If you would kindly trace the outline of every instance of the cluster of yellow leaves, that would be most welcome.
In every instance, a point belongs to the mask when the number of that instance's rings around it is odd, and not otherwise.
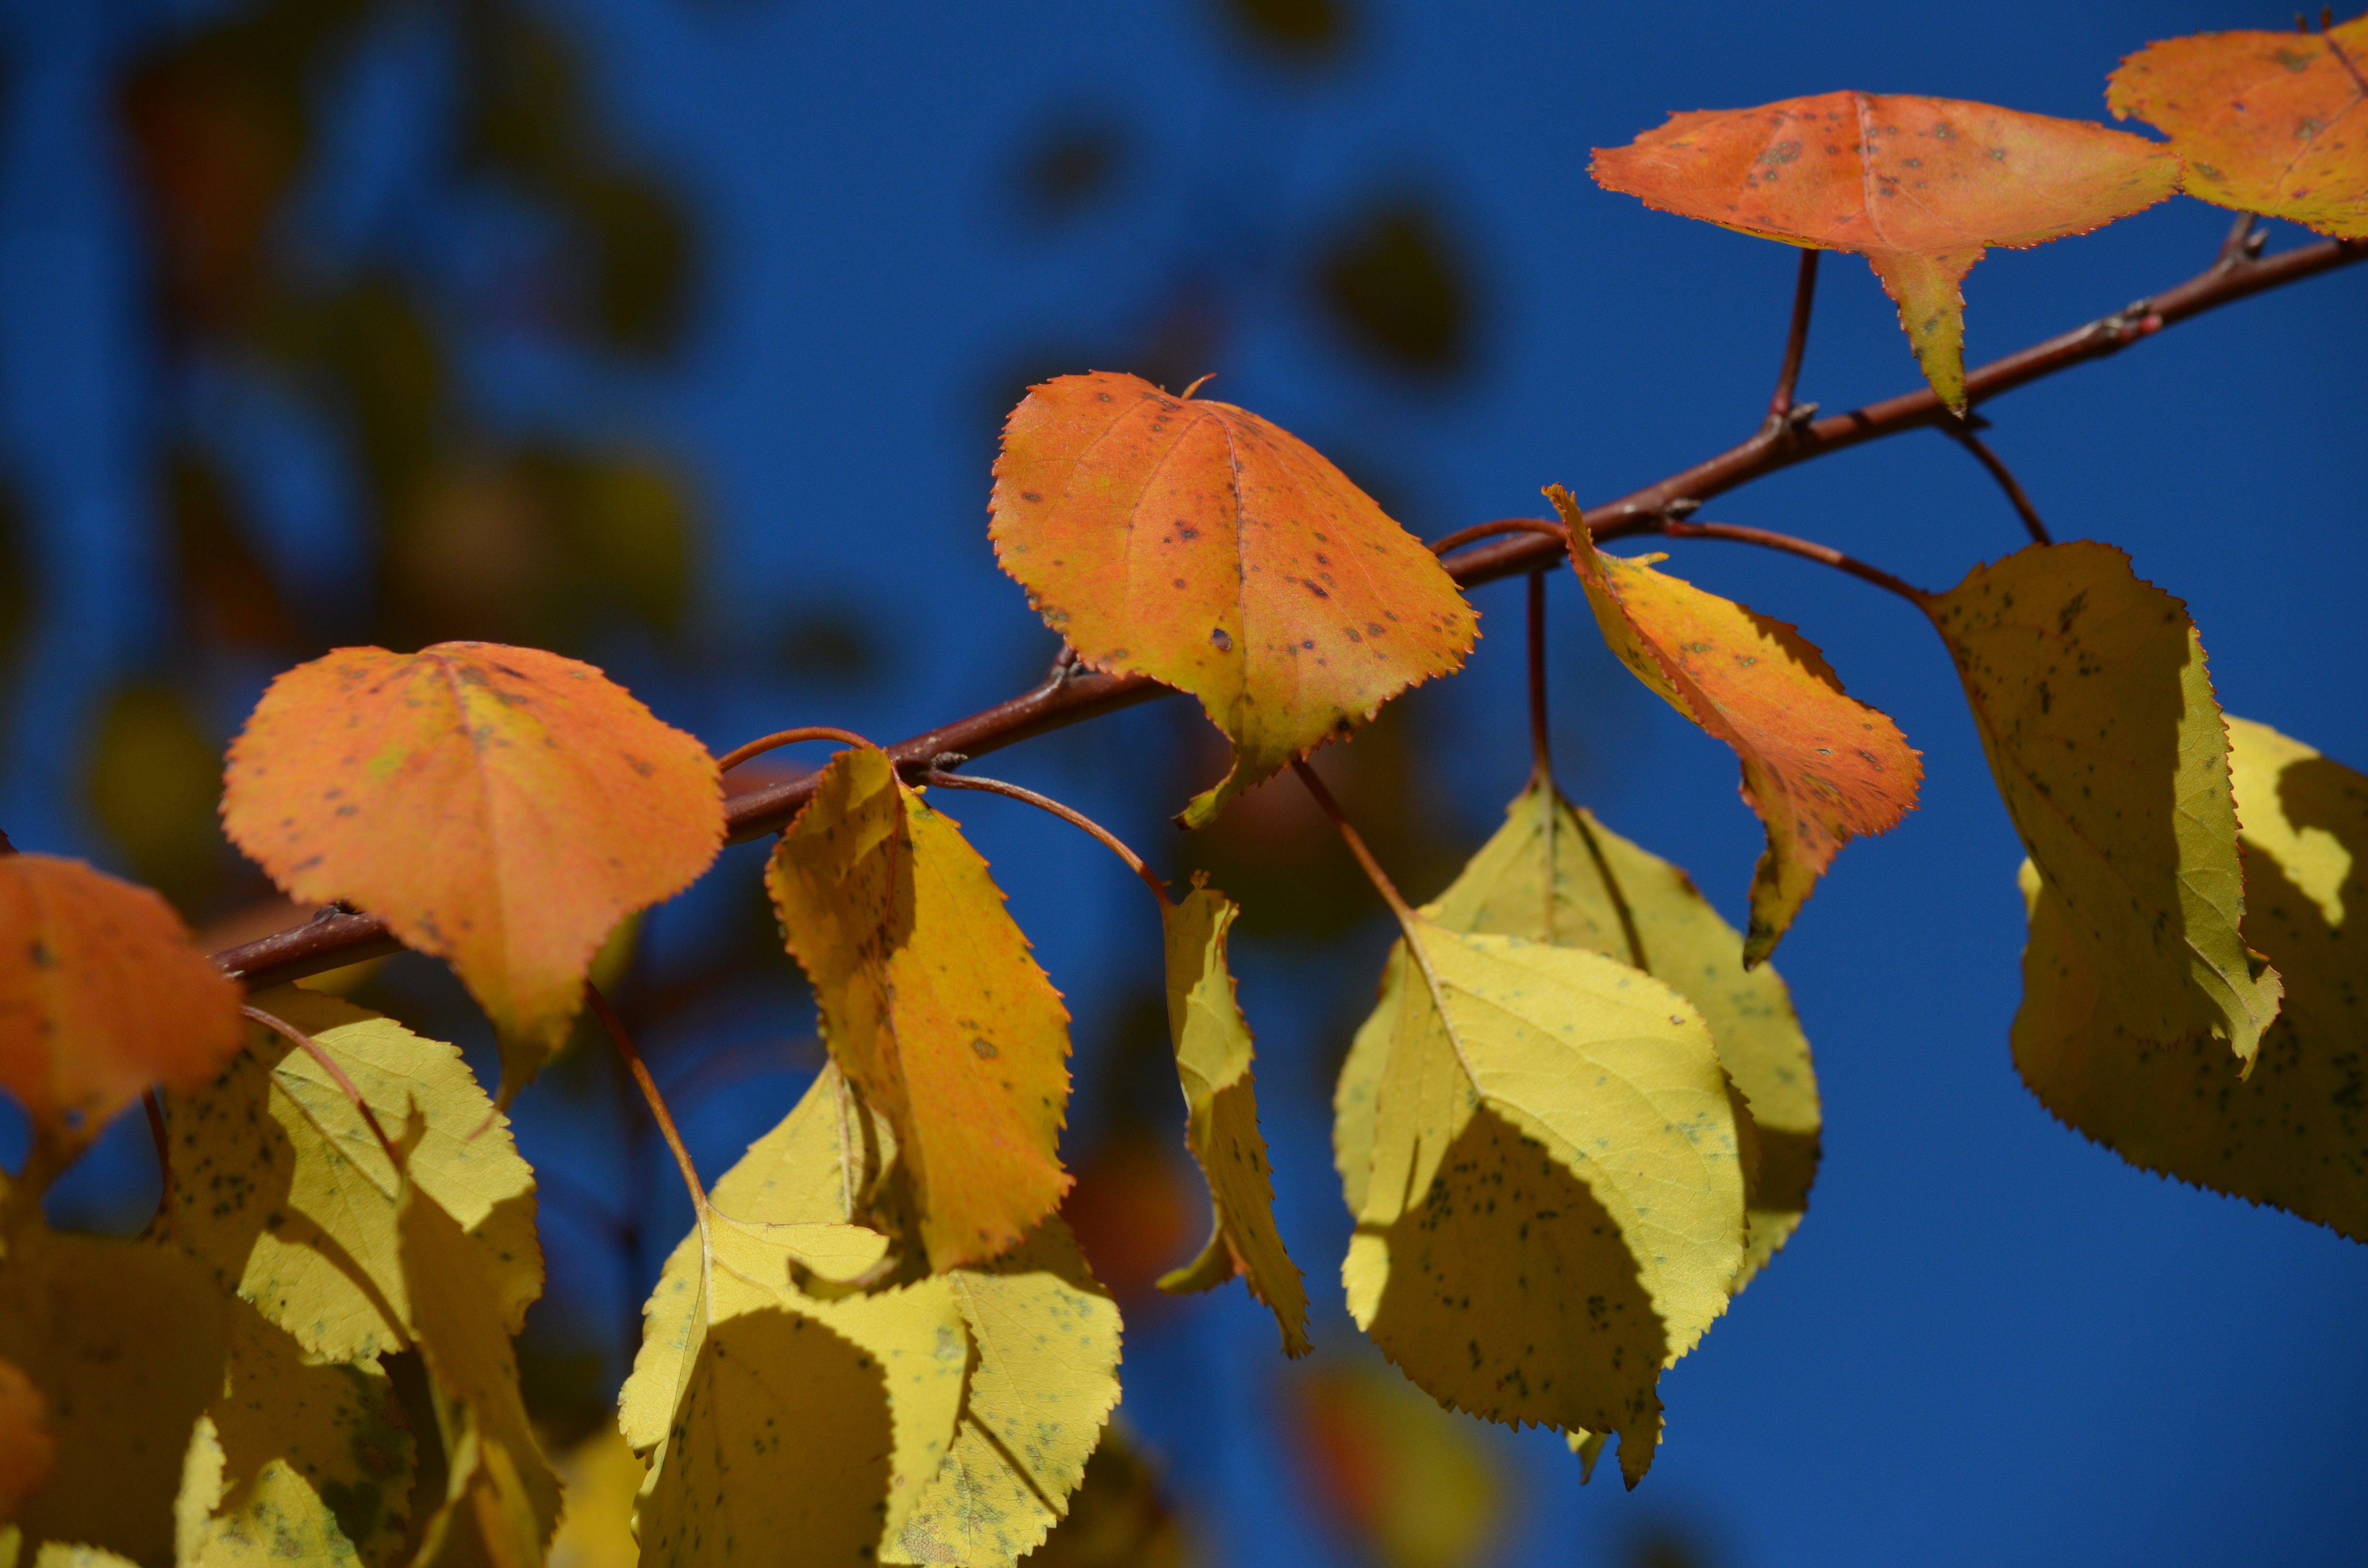
[[[254,1023],[210,1080],[165,1097],[173,1172],[168,1204],[148,1233],[134,1241],[53,1233],[40,1221],[37,1189],[23,1185],[7,1194],[0,1302],[0,1491],[20,1551],[38,1562],[122,1561],[218,1568],[278,1561],[540,1563],[558,1512],[559,1487],[527,1424],[509,1342],[541,1285],[530,1174],[458,1051],[346,1003],[293,989],[264,994],[256,1006],[313,1045]],[[422,1517],[413,1507],[418,1441],[385,1358],[416,1350],[431,1391],[450,1492]],[[405,1138],[393,1159],[339,1080]]]
[[[714,1187],[711,1210],[669,1259],[649,1304],[643,1347],[621,1397],[623,1432],[650,1462],[638,1509],[643,1551],[654,1560],[689,1566],[761,1557],[795,1540],[801,1562],[1008,1564],[1037,1545],[1065,1510],[1118,1397],[1119,1318],[1059,1218],[1044,1218],[1018,1246],[987,1261],[927,1273],[918,1256],[899,1256],[888,1215],[908,1211],[911,1176],[894,1127],[836,1066]]]

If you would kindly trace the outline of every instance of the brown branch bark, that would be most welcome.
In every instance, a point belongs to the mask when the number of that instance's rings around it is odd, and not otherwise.
[[[2220,256],[2208,270],[2161,294],[1979,368],[1965,378],[1971,405],[2081,363],[2110,356],[2165,327],[2265,290],[2368,259],[2368,243],[2324,240],[2260,260]],[[1798,427],[1767,431],[1667,479],[1585,512],[1590,529],[1599,538],[1656,531],[1678,503],[1702,502],[1781,469],[1885,437],[1949,422],[1952,417],[1928,387]],[[1149,678],[1073,670],[1027,693],[887,748],[902,771],[917,778],[949,753],[974,756],[1170,692]],[[400,950],[402,945],[374,915],[326,912],[311,922],[214,955],[224,970],[256,989]],[[1518,529],[1462,554],[1448,568],[1464,588],[1554,565],[1565,551],[1551,535]],[[765,785],[731,797],[726,805],[730,842],[743,842],[782,828],[810,799],[814,782],[809,778]]]

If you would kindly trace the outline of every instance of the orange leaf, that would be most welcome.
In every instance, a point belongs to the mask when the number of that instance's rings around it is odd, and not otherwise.
[[[2155,204],[2178,190],[2180,165],[2170,153],[2139,137],[2091,124],[1948,99],[1835,92],[1746,109],[1680,113],[1624,148],[1595,150],[1591,174],[1604,187],[1643,198],[1651,206],[1765,238],[1864,255],[1896,305],[1915,352],[1935,392],[1953,410],[1964,411],[1962,279],[1991,244],[2020,248],[2088,231]]]
[[[158,1079],[182,1088],[199,1088],[237,1051],[243,1038],[240,988],[194,947],[180,919],[160,896],[73,861],[35,854],[0,854],[0,1080],[44,1132],[88,1136]]]
[[[1742,795],[1766,825],[1769,845],[1755,871],[1743,960],[1751,968],[1769,957],[1822,874],[1849,838],[1886,832],[1917,802],[1921,760],[1888,716],[1847,697],[1830,665],[1795,629],[1652,568],[1664,555],[1624,558],[1599,553],[1565,493],[1557,485],[1547,492],[1572,520],[1573,559],[1605,639],[1633,674],[1704,731],[1730,744],[1742,761]]]
[[[824,1037],[839,1067],[888,1119],[916,1189],[921,1237],[935,1271],[996,1257],[1054,1209],[1070,1184],[1056,1153],[1068,1090],[1068,1016],[978,856],[953,823],[901,781],[884,752],[864,746],[839,754],[820,775],[813,799],[781,837],[767,876],[787,945],[814,984]]]
[[[2186,165],[2186,191],[2225,208],[2286,219],[2336,238],[2368,239],[2368,15],[2320,35],[2262,31],[2215,33],[2157,42],[2125,60],[2110,79],[2108,104],[2118,118],[2135,116],[2165,131]]]
[[[621,917],[689,886],[715,857],[724,835],[720,775],[699,741],[657,721],[642,704],[591,666],[538,650],[450,642],[407,655],[375,648],[344,649],[283,674],[270,686],[231,751],[222,811],[228,834],[294,898],[313,903],[342,899],[380,916],[411,948],[449,959],[495,1024],[503,1045],[505,1104],[566,1038],[593,955]]]
[[[56,1439],[47,1398],[17,1364],[0,1359],[0,1524],[14,1523],[25,1500],[45,1483],[56,1467]]]
[[[1193,694],[1235,748],[1233,770],[1185,809],[1185,825],[1204,826],[1232,797],[1361,721],[1406,687],[1458,668],[1476,637],[1476,618],[1436,558],[1326,459],[1281,428],[1229,403],[1173,397],[1135,376],[1097,372],[1059,378],[1032,389],[1008,421],[991,505],[997,559],[1089,666],[1148,676]]]

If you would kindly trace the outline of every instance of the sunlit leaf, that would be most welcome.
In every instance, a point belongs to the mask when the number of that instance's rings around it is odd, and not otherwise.
[[[1679,113],[1623,148],[1595,150],[1591,171],[1600,185],[1641,198],[1653,207],[1748,233],[1808,247],[1864,254],[1895,302],[1924,373],[1943,403],[1964,411],[1962,279],[1992,244],[2019,249],[2091,230],[2155,204],[2179,189],[2180,162],[2171,153],[2139,137],[2093,124],[1954,100],[1843,91],[1785,100],[1754,108]]]
[[[415,1442],[387,1376],[374,1361],[309,1362],[295,1339],[243,1304],[233,1307],[221,1392],[199,1421],[187,1459],[176,1507],[178,1568],[261,1568],[293,1558],[312,1562],[385,1562],[402,1543],[408,1520]]]
[[[1382,1070],[1370,1085],[1371,1152],[1363,1178],[1345,1183],[1359,1221],[1344,1271],[1351,1315],[1417,1384],[1447,1403],[1496,1421],[1619,1432],[1622,1467],[1632,1486],[1647,1469],[1659,1429],[1658,1374],[1722,1313],[1744,1256],[1746,1181],[1734,1100],[1702,1016],[1663,983],[1599,953],[1494,935],[1462,936],[1419,915],[1391,958],[1376,1026],[1386,1031]],[[1344,1086],[1344,1122],[1356,1092]]]
[[[51,1232],[31,1221],[13,1234],[0,1277],[0,1355],[24,1369],[52,1412],[56,1460],[51,1479],[22,1505],[17,1521],[27,1543],[86,1543],[150,1564],[172,1560],[184,1455],[199,1417],[221,1394],[231,1302],[199,1263],[168,1246]]]
[[[941,1269],[1002,1254],[1054,1208],[1068,1185],[1056,1153],[1068,1089],[1067,1015],[978,856],[952,823],[901,781],[885,754],[868,746],[840,754],[823,772],[812,801],[780,839],[767,877],[789,949],[814,983],[824,1037],[840,1067],[892,1124],[920,1208],[920,1232],[932,1267]]]
[[[590,666],[532,649],[454,642],[405,656],[373,648],[344,649],[279,676],[232,747],[222,811],[228,834],[294,898],[313,903],[342,899],[382,918],[409,947],[449,959],[494,1022],[504,1047],[505,1096],[518,1089],[565,1039],[593,954],[622,916],[683,889],[711,863],[723,838],[721,785],[712,758],[696,740],[656,721],[642,704]]]
[[[2107,101],[2117,117],[2135,116],[2163,131],[2184,163],[2186,192],[2226,208],[2287,219],[2333,237],[2368,238],[2368,16],[2314,35],[2294,31],[2231,31],[2158,41],[2125,60],[2111,77]]]
[[[0,1080],[47,1137],[86,1137],[158,1079],[180,1087],[201,1085],[238,1045],[240,990],[193,946],[178,916],[156,893],[116,881],[78,862],[34,854],[0,854]]]
[[[1032,389],[1008,421],[991,507],[997,558],[1089,666],[1144,675],[1192,693],[1235,748],[1225,780],[1190,802],[1182,821],[1202,827],[1237,793],[1372,715],[1401,689],[1459,667],[1475,638],[1475,617],[1434,556],[1317,452],[1275,425],[1226,403],[1173,397],[1136,377],[1099,372],[1059,378]]]
[[[1180,903],[1164,908],[1169,1022],[1188,1110],[1187,1142],[1209,1183],[1212,1210],[1212,1233],[1199,1258],[1159,1281],[1163,1290],[1211,1290],[1239,1274],[1255,1295],[1274,1312],[1288,1354],[1304,1355],[1313,1346],[1306,1335],[1307,1301],[1300,1270],[1288,1257],[1273,1221],[1271,1167],[1256,1114],[1252,1038],[1238,1004],[1226,958],[1226,932],[1239,910],[1219,892],[1197,884]]]
[[[2018,1069],[2046,1107],[2071,1126],[2139,1166],[2299,1214],[2360,1242],[2368,1240],[2368,1000],[2359,985],[2368,961],[2353,915],[2368,912],[2368,778],[2268,727],[2231,717],[2228,725],[2246,889],[2244,935],[2275,963],[2286,987],[2281,1014],[2263,1036],[2252,1073],[2244,1077],[2224,1041],[2202,1030],[2183,1038],[2150,1039],[2135,1033],[2102,999],[2097,964],[2055,889],[2027,861],[2021,877],[2032,924],[2023,962],[2024,995],[2011,1036]]]
[[[564,1483],[564,1515],[549,1552],[550,1568],[635,1568],[641,1555],[632,1527],[636,1496],[646,1477],[646,1467],[614,1426],[603,1426],[554,1461]]]
[[[1748,1102],[1759,1153],[1748,1189],[1749,1230],[1745,1263],[1733,1286],[1738,1291],[1800,1223],[1818,1162],[1821,1112],[1811,1055],[1785,984],[1770,967],[1743,968],[1741,937],[1719,916],[1684,871],[1605,828],[1590,812],[1572,807],[1550,784],[1535,779],[1508,808],[1506,823],[1426,913],[1450,931],[1502,934],[1601,952],[1655,976],[1694,1004],[1709,1026],[1721,1064]],[[1360,1115],[1348,1116],[1348,1092],[1377,1077],[1387,1051],[1387,1021],[1380,1014],[1360,1031],[1342,1075],[1343,1108],[1337,1142],[1345,1170],[1351,1148],[1370,1145],[1371,1094],[1359,1093]]]
[[[245,1045],[206,1089],[168,1097],[165,1109],[175,1167],[173,1236],[212,1267],[219,1278],[324,1359],[347,1359],[408,1346],[412,1290],[400,1260],[397,1216],[403,1178],[331,1074],[302,1048],[261,1026],[250,1026]],[[454,1046],[416,1036],[396,1022],[336,998],[286,986],[258,994],[256,1005],[311,1037],[361,1093],[385,1130],[399,1130],[416,1106],[423,1131],[409,1161],[411,1178],[469,1232],[491,1275],[499,1326],[514,1334],[542,1284],[531,1171]]]
[[[448,1465],[447,1498],[427,1525],[418,1562],[427,1563],[539,1565],[560,1515],[561,1487],[537,1441],[523,1403],[497,1261],[421,1187],[405,1183],[397,1213],[402,1270],[410,1289],[416,1342],[427,1369]],[[415,1123],[405,1144],[418,1135]]]
[[[1793,629],[1653,568],[1662,555],[1625,558],[1598,552],[1583,527],[1574,527],[1572,555],[1598,623],[1612,650],[1637,677],[1687,718],[1731,746],[1741,759],[1743,797],[1764,822],[1769,845],[1755,871],[1744,960],[1754,966],[1770,954],[1827,868],[1850,838],[1886,832],[1917,802],[1921,760],[1887,716],[1849,698],[1823,655]],[[1556,505],[1567,507],[1567,495],[1555,488]]]
[[[0,1360],[0,1524],[14,1522],[26,1498],[47,1482],[56,1464],[56,1437],[48,1401],[37,1385],[15,1363]]]
[[[2214,1035],[2248,1063],[2279,1008],[2280,976],[2240,936],[2246,904],[2225,728],[2195,629],[2180,601],[2135,576],[2121,550],[2084,541],[2031,548],[1972,574],[1927,607],[1954,660],[2000,794],[2026,849],[2094,967],[2096,1016],[2143,1040],[2171,1041]]]

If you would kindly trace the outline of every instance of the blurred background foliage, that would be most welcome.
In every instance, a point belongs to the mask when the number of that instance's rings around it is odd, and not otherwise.
[[[996,430],[1031,381],[1091,367],[1212,387],[1301,433],[1420,535],[1537,506],[1536,484],[1642,483],[1748,431],[1762,409],[1791,282],[1790,255],[1632,210],[1585,187],[1584,154],[1682,108],[1863,84],[2089,116],[2115,52],[2171,30],[2266,21],[2196,6],[2008,6],[1970,40],[1961,6],[1911,0],[1798,12],[1534,6],[1486,14],[1402,0],[1192,0],[971,9],[799,0],[0,0],[0,821],[20,846],[81,854],[158,887],[219,947],[303,919],[219,835],[220,752],[272,674],[337,645],[484,637],[594,661],[718,751],[789,722],[849,722],[890,741],[1039,680],[1056,647],[993,565],[981,524]],[[1243,1292],[1169,1300],[1151,1283],[1199,1247],[1207,1199],[1182,1149],[1151,912],[1096,851],[988,798],[954,800],[1076,1017],[1069,1219],[1126,1312],[1128,1402],[1046,1563],[1714,1563],[1942,1559],[2042,1540],[2201,1550],[2214,1494],[2180,1478],[2203,1412],[2238,1403],[2286,1433],[2324,1430],[2208,1382],[2237,1310],[2297,1365],[2322,1314],[2262,1303],[2341,1268],[2259,1215],[2225,1229],[2047,1125],[2003,1065],[2019,915],[2008,838],[1942,672],[1858,596],[1777,564],[1696,555],[1688,574],[1803,622],[1928,751],[1935,832],[1856,851],[1786,949],[1837,1110],[1818,1216],[1738,1318],[1676,1375],[1670,1440],[1646,1489],[1579,1488],[1561,1444],[1446,1415],[1352,1333],[1332,1280],[1348,1224],[1328,1163],[1330,1084],[1390,935],[1344,851],[1288,783],[1259,790],[1189,841],[1166,818],[1225,757],[1187,703],[1152,704],[980,763],[1078,803],[1178,877],[1201,869],[1245,905],[1235,939],[1284,1230],[1318,1307],[1316,1357],[1289,1365]],[[2184,328],[2159,358],[2027,394],[1999,435],[2064,536],[2148,534],[2141,564],[2197,599],[2224,695],[2358,763],[2328,712],[2368,711],[2355,661],[2319,658],[2314,712],[2278,712],[2245,601],[2213,528],[2259,497],[2213,499],[2214,442],[2281,464],[2299,512],[2357,501],[2308,456],[2344,449],[2357,397],[2308,368],[2362,317],[2340,283],[2248,306],[2247,326]],[[583,1032],[515,1112],[537,1170],[550,1282],[520,1348],[534,1410],[585,1498],[554,1558],[585,1568],[628,1562],[634,1462],[608,1420],[650,1282],[690,1219],[665,1152],[606,1048]],[[612,938],[600,966],[711,1177],[788,1108],[824,1057],[759,886],[760,844]],[[1441,888],[1526,773],[1516,587],[1482,591],[1483,648],[1452,691],[1420,690],[1317,764],[1410,895]],[[1726,755],[1683,729],[1611,665],[1564,584],[1554,617],[1555,736],[1565,788],[1694,872],[1732,916],[1759,845]],[[1769,484],[1736,518],[1799,528],[1938,581],[2019,537],[1980,473],[1904,442]],[[2184,274],[2223,227],[2199,208],[1998,267],[1975,322],[1977,358]],[[1839,401],[1896,392],[1911,374],[1890,309],[1860,273],[1829,267],[1804,392]],[[493,1062],[483,1020],[441,967],[407,957],[319,979]],[[2255,1445],[2242,1490],[2296,1542],[2329,1540],[2341,1440]],[[154,1203],[154,1165],[136,1114],[53,1197],[60,1221],[129,1232]],[[2277,1397],[2357,1410],[2364,1363],[2318,1350],[2324,1376]],[[2154,430],[2157,488],[2096,458]],[[784,752],[736,773],[735,789],[820,760]],[[2291,398],[2260,385],[2271,354],[2299,378]],[[2118,1325],[2102,1346],[2046,1314]]]

